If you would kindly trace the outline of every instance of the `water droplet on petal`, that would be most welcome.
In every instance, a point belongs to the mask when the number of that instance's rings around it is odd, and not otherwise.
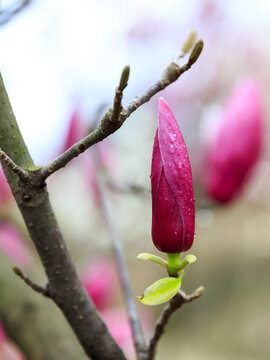
[[[168,140],[166,138],[164,141],[165,146],[166,145],[168,144]]]
[[[176,237],[178,236],[178,232],[176,230],[174,233],[175,238]]]
[[[183,196],[183,192],[182,191],[178,191],[178,194],[181,198]]]
[[[171,142],[174,142],[176,139],[176,134],[170,134],[169,137]]]
[[[172,155],[175,151],[174,145],[171,144],[170,147],[170,153],[172,153]]]

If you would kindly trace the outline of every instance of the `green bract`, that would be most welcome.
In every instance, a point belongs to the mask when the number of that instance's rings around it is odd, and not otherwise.
[[[170,277],[163,278],[155,282],[146,289],[142,297],[137,297],[138,300],[142,303],[146,305],[158,305],[166,302],[175,296],[179,290],[181,286],[181,282],[182,276],[178,278]]]

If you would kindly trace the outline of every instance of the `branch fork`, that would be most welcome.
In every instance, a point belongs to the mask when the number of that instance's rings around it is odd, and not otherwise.
[[[12,269],[15,274],[19,277],[31,288],[36,292],[37,292],[43,295],[43,296],[51,298],[50,297],[50,295],[49,290],[47,286],[41,286],[37,284],[24,274],[22,270],[16,266],[13,266]]]
[[[29,174],[14,162],[1,148],[0,150],[0,157],[10,170],[14,172],[21,180],[25,181],[29,176]]]
[[[196,62],[203,48],[203,43],[200,39],[195,44],[186,64],[182,67],[173,62],[166,68],[160,79],[142,94],[124,107],[122,106],[123,91],[127,85],[130,71],[129,66],[123,69],[119,84],[116,90],[113,105],[106,113],[97,129],[75,144],[54,160],[45,166],[41,167],[35,167],[25,145],[12,110],[4,85],[0,75],[0,95],[1,101],[0,112],[1,144],[0,157],[2,161],[11,171],[6,172],[10,185],[31,237],[39,254],[48,278],[48,285],[44,287],[34,283],[18,268],[14,266],[13,270],[29,287],[43,295],[51,298],[62,311],[88,356],[96,360],[106,360],[113,359],[126,360],[125,356],[112,337],[84,289],[80,281],[56,221],[45,187],[45,180],[53,173],[62,168],[71,160],[90,147],[106,138],[120,128],[127,118],[139,107],[150,100],[153,96],[175,81]],[[130,285],[126,285],[127,278],[122,277],[122,281],[129,314],[133,327],[133,335],[136,346],[138,360],[149,360],[153,359],[157,343],[172,313],[184,304],[197,298],[202,294],[202,290],[197,289],[195,293],[188,295],[180,291],[165,308],[157,324],[154,335],[147,351],[134,306],[129,300],[131,292]],[[123,254],[117,239],[114,239],[114,250],[121,273],[128,276]],[[112,238],[116,236],[107,217],[107,222]],[[20,150],[11,159],[8,155],[15,148]],[[16,176],[23,180],[18,182]],[[29,202],[32,195],[35,199]],[[74,314],[75,305],[77,309]]]
[[[145,360],[153,360],[155,356],[157,346],[159,341],[165,330],[165,328],[169,320],[173,313],[179,309],[180,307],[186,303],[191,302],[196,299],[203,295],[204,291],[204,287],[201,286],[195,290],[192,294],[188,295],[180,289],[177,294],[166,306],[157,322],[152,338],[150,339],[147,356]]]

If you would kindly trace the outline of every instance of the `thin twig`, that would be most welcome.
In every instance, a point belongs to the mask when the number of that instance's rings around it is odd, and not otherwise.
[[[37,284],[30,279],[23,273],[21,269],[20,270],[17,266],[13,266],[12,269],[14,273],[18,276],[30,287],[35,291],[41,294],[46,297],[50,297],[49,291],[47,287],[44,287]]]
[[[104,116],[98,128],[83,139],[76,143],[62,154],[46,166],[44,166],[41,172],[41,176],[44,180],[59,169],[64,167],[67,163],[93,145],[103,140],[120,128],[127,118],[139,107],[150,100],[153,96],[174,82],[196,62],[203,48],[203,41],[199,40],[195,45],[190,55],[187,63],[181,67],[177,64],[173,62],[166,68],[161,77],[156,83],[135,99],[124,108],[122,110],[118,117],[113,114],[117,114],[117,111],[114,111],[115,105],[119,104],[118,94],[116,97],[118,101],[114,105],[114,109],[109,109]]]
[[[31,0],[23,0],[19,3],[14,5],[13,3],[11,6],[7,7],[3,10],[0,10],[0,26],[3,25],[4,25],[10,21],[14,16],[15,15],[19,13],[25,8],[33,1]]]
[[[107,187],[112,191],[116,192],[129,194],[136,195],[136,196],[139,195],[144,197],[146,196],[150,196],[150,189],[147,188],[140,185],[138,185],[134,183],[125,182],[121,183],[118,183],[111,180],[107,180],[106,183]]]
[[[9,168],[23,180],[26,180],[28,177],[28,173],[19,166],[13,162],[13,161],[4,151],[0,149],[0,157],[8,167]]]
[[[137,356],[137,360],[144,360],[147,354],[147,350],[144,337],[136,307],[135,301],[135,297],[132,291],[130,278],[128,272],[127,266],[124,255],[122,245],[117,232],[114,225],[110,211],[108,202],[105,196],[105,190],[102,181],[97,174],[97,181],[100,199],[100,203],[102,211],[111,240],[114,255],[117,266],[120,279],[121,286],[124,294],[125,303],[131,327],[134,344]],[[97,150],[94,154],[96,158],[96,163],[100,163],[99,154]]]
[[[200,297],[204,292],[204,288],[201,286],[195,290],[192,294],[188,295],[184,293],[181,289],[177,294],[169,303],[164,309],[160,317],[157,322],[154,333],[150,341],[148,350],[148,354],[146,360],[153,360],[154,358],[157,345],[161,337],[165,330],[165,326],[166,326],[172,314],[177,310],[184,304],[192,301]]]
[[[191,68],[191,67],[197,60],[200,55],[203,48],[203,41],[200,39],[195,45],[190,55],[187,63],[181,67],[175,62],[170,63],[163,73],[160,80],[159,80],[142,94],[125,107],[125,119],[139,107],[150,100],[153,96],[159,92],[164,89],[169,85],[174,82],[185,72]]]

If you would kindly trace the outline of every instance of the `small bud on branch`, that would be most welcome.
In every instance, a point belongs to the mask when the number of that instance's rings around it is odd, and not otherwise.
[[[192,30],[189,34],[185,42],[184,43],[181,48],[182,52],[185,54],[189,52],[193,46],[196,40],[197,36],[197,32],[194,30]]]
[[[131,67],[127,66],[123,69],[120,80],[119,87],[118,87],[120,91],[122,91],[127,87],[130,73],[130,68]]]
[[[204,45],[203,40],[201,39],[197,41],[189,57],[188,63],[189,65],[193,65],[196,62],[200,55],[203,49]]]

